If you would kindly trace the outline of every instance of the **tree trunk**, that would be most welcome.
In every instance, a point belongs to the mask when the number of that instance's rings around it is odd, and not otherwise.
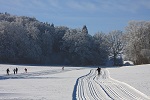
[[[114,66],[118,65],[116,63],[116,58],[117,56],[114,52],[114,60],[113,58],[114,62],[113,66]]]

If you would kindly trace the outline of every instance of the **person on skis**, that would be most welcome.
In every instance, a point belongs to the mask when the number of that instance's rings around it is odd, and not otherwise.
[[[8,67],[6,71],[7,73],[8,76],[10,71]]]
[[[18,72],[18,68],[16,66],[16,75]]]
[[[24,69],[27,74],[27,68]]]
[[[100,75],[101,69],[100,67],[97,68],[98,74],[99,75]]]
[[[16,69],[13,69],[14,74],[16,74]]]

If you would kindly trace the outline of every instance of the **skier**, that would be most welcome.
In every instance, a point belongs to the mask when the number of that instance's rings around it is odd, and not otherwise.
[[[10,71],[9,70],[9,68],[6,70],[7,74],[8,76]]]
[[[62,70],[64,70],[64,66],[63,65]]]
[[[24,69],[27,74],[27,68]]]
[[[17,66],[16,69],[16,75],[18,71],[18,70]]]
[[[97,68],[98,74],[99,75],[100,75],[101,69],[100,67]]]
[[[14,75],[16,71],[16,70],[17,69],[13,69]]]

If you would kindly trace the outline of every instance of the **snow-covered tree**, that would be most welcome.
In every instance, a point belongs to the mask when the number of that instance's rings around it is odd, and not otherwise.
[[[125,53],[127,58],[135,63],[135,64],[150,63],[149,61],[149,57],[145,57],[145,55],[150,49],[150,22],[148,21],[131,21],[126,28],[127,41],[127,45],[125,49]]]
[[[82,29],[82,33],[84,34],[88,34],[88,30],[85,24]]]
[[[62,49],[67,53],[69,53],[68,56],[71,61],[70,62],[74,63],[72,64],[85,65],[92,64],[93,62],[91,61],[92,57],[92,38],[91,36],[87,34],[83,34],[81,30],[79,29],[71,29],[67,31],[63,38],[64,41],[63,42]]]
[[[96,65],[97,64],[105,65],[108,59],[109,53],[109,42],[108,42],[106,34],[101,32],[96,33],[93,37],[94,42],[93,45],[93,55],[95,58],[94,60]]]
[[[124,36],[122,31],[116,30],[111,32],[108,34],[109,48],[110,48],[109,51],[110,49],[109,53],[110,51],[110,56],[113,57],[114,61],[114,65],[117,65],[117,57],[121,54],[122,54],[124,46],[125,46],[125,42],[123,38],[123,36]]]
[[[9,14],[0,14],[0,55],[0,61],[3,62],[22,63],[42,63],[46,61],[44,60],[47,60],[52,52],[53,37],[54,27],[53,27],[48,24],[43,23],[38,21],[34,18],[27,17],[23,16],[21,17],[13,16]]]

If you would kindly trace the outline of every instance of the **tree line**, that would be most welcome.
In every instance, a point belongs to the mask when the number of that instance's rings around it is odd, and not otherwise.
[[[0,62],[3,63],[29,64],[44,64],[67,65],[79,65],[77,66],[86,65],[105,65],[108,60],[113,59],[114,65],[118,65],[118,57],[124,54],[126,59],[131,60],[137,63],[137,62],[144,63],[143,61],[149,61],[149,55],[148,57],[150,47],[149,42],[149,36],[148,32],[150,32],[150,22],[130,22],[126,29],[126,32],[124,33],[118,30],[112,31],[108,34],[102,32],[98,32],[92,36],[89,33],[85,24],[82,29],[71,29],[67,27],[63,26],[54,26],[53,22],[52,24],[45,22],[41,22],[34,18],[23,16],[17,16],[11,15],[7,13],[0,13]],[[142,61],[141,59],[147,59]],[[144,62],[147,63],[149,62]]]

